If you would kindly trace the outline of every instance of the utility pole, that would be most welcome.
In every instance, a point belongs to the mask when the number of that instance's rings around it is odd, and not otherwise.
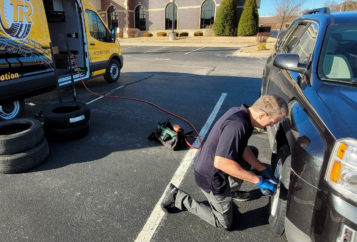
[[[169,36],[169,40],[176,40],[176,33],[174,31],[175,15],[175,0],[172,0],[172,5],[173,3],[172,7],[173,5],[172,12],[173,16],[172,21],[172,30]]]

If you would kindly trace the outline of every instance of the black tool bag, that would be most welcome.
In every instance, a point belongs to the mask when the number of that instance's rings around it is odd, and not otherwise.
[[[186,148],[187,145],[185,139],[187,135],[188,134],[184,134],[184,130],[180,128],[179,130],[175,131],[173,127],[173,126],[169,120],[166,120],[168,121],[162,123],[158,123],[155,132],[151,133],[148,138],[150,140],[156,140],[160,142],[165,146],[175,151],[180,150]]]

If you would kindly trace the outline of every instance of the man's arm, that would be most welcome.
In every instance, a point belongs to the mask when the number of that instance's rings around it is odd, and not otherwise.
[[[256,184],[260,181],[260,177],[244,169],[236,162],[232,160],[223,157],[217,156],[215,156],[214,161],[214,167],[233,177],[234,177]]]
[[[258,171],[261,171],[267,168],[264,164],[260,162],[254,154],[249,147],[250,146],[247,146],[244,151],[243,154],[243,159],[247,162],[254,168]]]

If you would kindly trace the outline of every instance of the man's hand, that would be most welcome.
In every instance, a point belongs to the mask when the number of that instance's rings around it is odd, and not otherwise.
[[[262,193],[262,194],[270,196],[273,195],[276,188],[276,185],[268,180],[264,179],[262,178],[264,177],[260,177],[260,179],[258,183],[256,184],[260,189]]]
[[[263,178],[268,179],[269,179],[275,182],[276,185],[279,181],[273,174],[270,168],[267,168],[259,172],[259,173]]]

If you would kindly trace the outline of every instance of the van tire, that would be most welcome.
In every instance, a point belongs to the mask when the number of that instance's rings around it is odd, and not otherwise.
[[[47,138],[51,141],[69,141],[79,139],[87,135],[89,131],[89,123],[88,122],[84,123],[83,123],[79,126],[68,128],[60,128],[46,127],[45,133],[46,133]]]
[[[10,120],[21,117],[23,115],[24,109],[24,100],[22,99],[18,100],[4,103],[1,105],[0,106],[0,120]]]
[[[31,149],[18,153],[10,155],[0,155],[0,173],[10,174],[11,173],[17,173],[25,171],[35,167],[41,164],[45,161],[49,154],[49,147],[46,139],[43,139],[41,143],[37,146]]]
[[[18,153],[32,148],[39,144],[44,138],[44,133],[43,128],[40,121],[33,119],[18,119],[14,120],[0,122],[0,155],[8,155]]]
[[[272,229],[273,233],[281,235],[284,233],[285,225],[285,220],[287,208],[287,198],[290,180],[291,155],[288,145],[283,145],[279,150],[276,156],[276,160],[271,162],[277,164],[275,169],[274,174],[279,180],[275,194],[270,198],[270,210],[269,223]]]
[[[80,102],[67,102],[65,103],[59,103],[51,105],[45,109],[44,114],[43,112],[44,118],[45,127],[52,128],[60,129],[76,127],[88,122],[90,118],[90,111],[89,107],[85,104]]]
[[[119,61],[115,59],[111,59],[107,68],[104,76],[105,80],[109,83],[117,82],[120,76],[121,65],[120,65]]]

